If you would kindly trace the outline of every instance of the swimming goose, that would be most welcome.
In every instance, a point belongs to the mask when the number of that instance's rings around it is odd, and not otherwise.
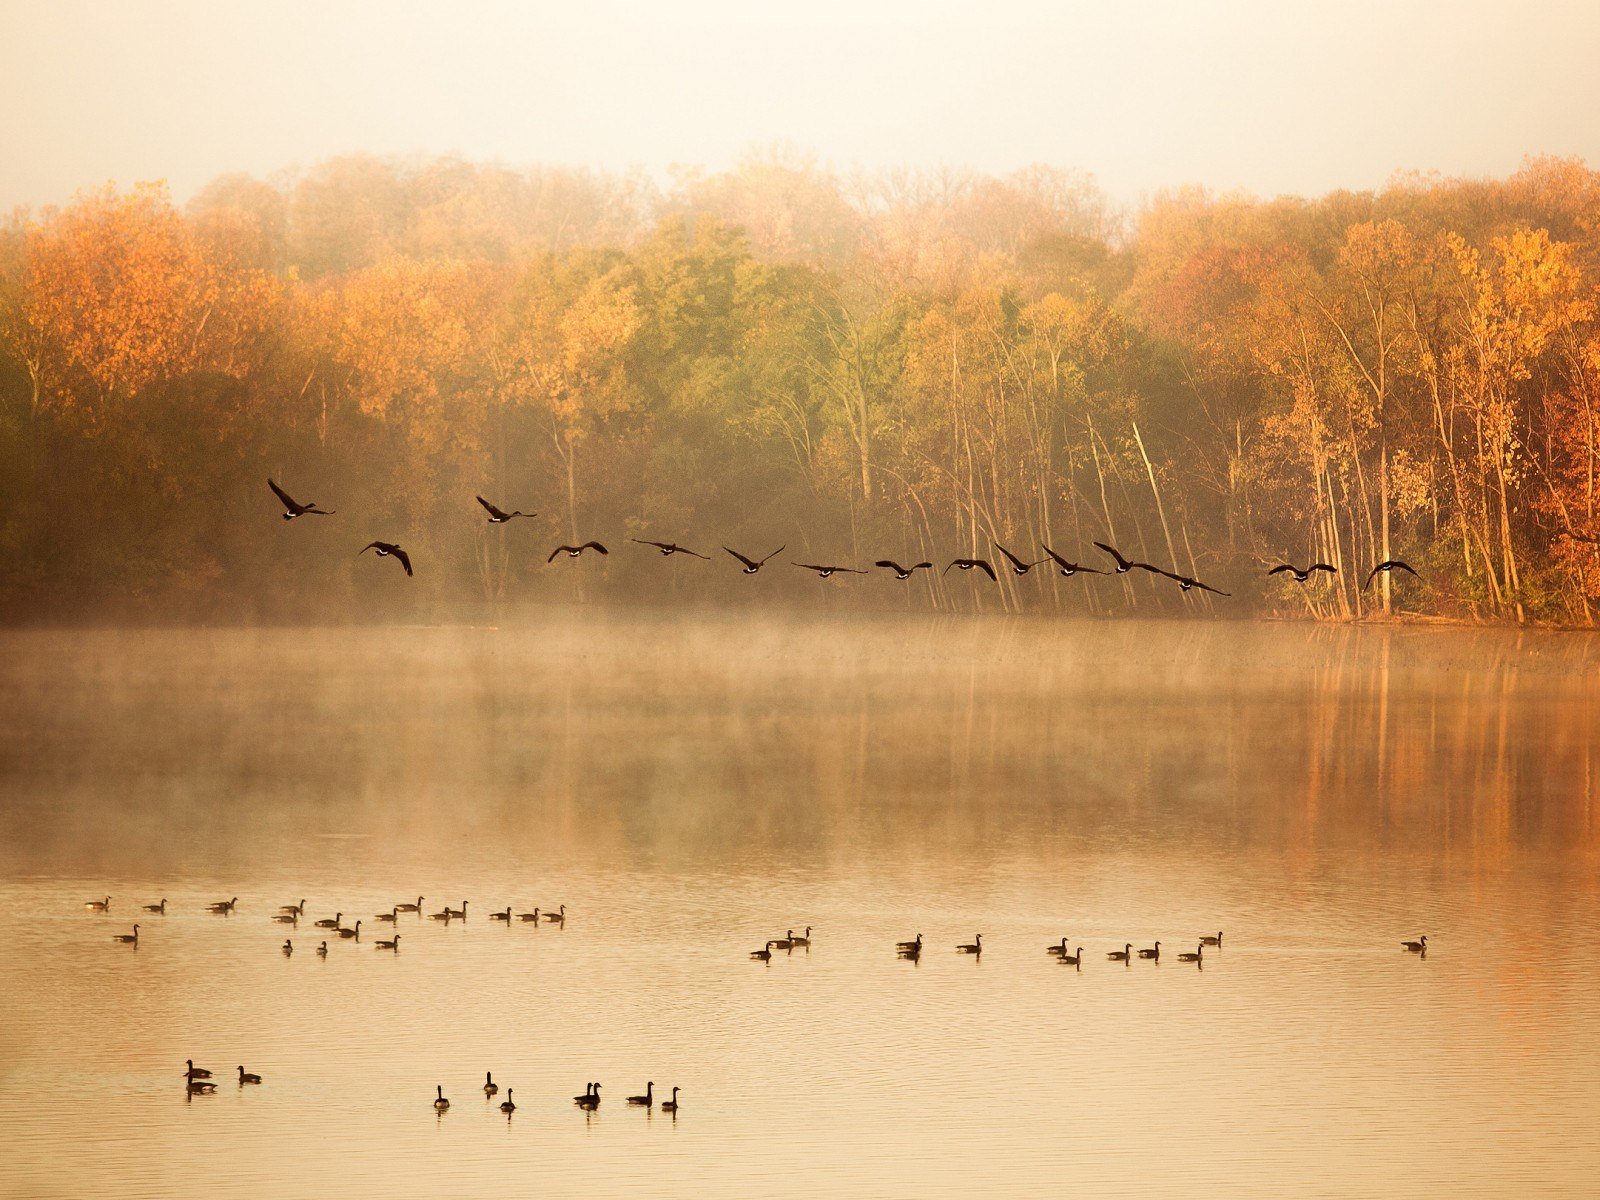
[[[187,1091],[191,1094],[206,1094],[215,1092],[217,1084],[203,1080],[190,1078],[187,1082]]]
[[[492,1072],[486,1071],[486,1081],[483,1089],[485,1096],[492,1096],[498,1093],[499,1089],[497,1085],[492,1080]]]
[[[207,911],[216,914],[230,914],[234,911],[238,897],[234,897],[228,901],[214,903],[207,906]]]
[[[322,941],[316,952],[319,957],[326,958],[328,950],[326,941]]]
[[[525,922],[538,922],[540,919],[540,910],[536,908],[530,913],[524,913],[518,914],[518,920]]]
[[[1123,951],[1111,952],[1107,954],[1108,959],[1115,961],[1130,961],[1132,948],[1130,944],[1125,944]]]
[[[468,901],[463,901],[462,906],[458,909],[450,909],[447,904],[445,911],[450,914],[451,918],[465,920]]]
[[[354,928],[352,929],[342,927],[336,930],[337,934],[341,937],[346,938],[359,938],[359,932],[362,922],[358,920]]]
[[[287,939],[286,940],[281,949],[284,956],[291,956],[293,952],[292,941]]]
[[[290,913],[281,913],[271,916],[272,923],[287,924],[297,927],[298,921],[298,914]]]
[[[374,916],[375,921],[392,923],[396,922],[399,909],[399,905],[395,905],[389,914],[378,913]]]
[[[556,912],[545,911],[543,914],[543,921],[548,922],[564,924],[565,916],[565,907],[563,903]]]
[[[437,1110],[441,1112],[448,1109],[450,1102],[442,1095],[442,1085],[438,1085],[436,1089],[436,1098],[432,1106]]]
[[[1201,945],[1221,947],[1223,935],[1221,930],[1213,937],[1204,935],[1201,939]]]
[[[771,948],[773,943],[769,940],[761,951],[750,952],[750,957],[757,960],[768,961],[772,956]]]
[[[662,1111],[675,1113],[679,1108],[677,1097],[680,1090],[679,1086],[674,1086],[672,1090],[672,1099],[661,1104]]]
[[[897,950],[915,950],[920,951],[923,941],[922,936],[919,932],[914,940],[897,942],[896,947]]]
[[[1201,943],[1197,945],[1197,950],[1194,954],[1182,953],[1178,955],[1178,960],[1182,962],[1193,962],[1198,963],[1202,960],[1204,945]]]
[[[334,919],[319,919],[314,924],[316,928],[335,929],[340,927],[342,920],[342,912],[338,912]]]
[[[392,940],[381,940],[373,944],[374,948],[379,951],[398,951],[398,945],[401,935],[397,934]]]
[[[972,954],[976,955],[981,954],[981,935],[975,935],[975,943],[958,945],[956,949],[958,953]]]
[[[83,906],[86,910],[95,911],[109,911],[110,897],[108,896],[102,900],[85,902]]]
[[[626,1097],[629,1105],[652,1107],[654,1102],[653,1099],[653,1081],[647,1081],[647,1089],[645,1094]]]
[[[191,1079],[210,1079],[213,1073],[207,1069],[194,1067],[192,1059],[186,1061],[186,1076]]]
[[[495,921],[510,922],[512,914],[512,910],[510,906],[502,912],[491,912],[490,919]]]
[[[806,926],[804,936],[795,936],[790,930],[790,939],[793,946],[800,947],[809,947],[811,943],[811,935],[812,927]]]
[[[416,912],[420,912],[421,906],[425,897],[419,896],[415,904],[406,903],[402,903],[395,906],[397,911]]]
[[[600,1093],[601,1084],[597,1082],[588,1085],[589,1089],[584,1096],[574,1098],[576,1104],[583,1108],[592,1109],[597,1108],[601,1100]]]
[[[774,939],[770,944],[775,948],[785,950],[791,950],[795,943],[793,929],[788,929],[784,939]]]
[[[439,921],[447,923],[452,919],[453,913],[447,906],[443,911],[428,915],[429,919],[435,921]]]
[[[165,915],[166,900],[164,897],[159,904],[143,906],[143,911],[149,913],[161,915]]]
[[[304,898],[296,905],[288,905],[280,906],[278,912],[286,914],[303,915],[305,907],[306,901]]]
[[[1155,941],[1153,948],[1140,949],[1137,956],[1142,959],[1150,959],[1159,960],[1160,954],[1160,941]]]
[[[1064,936],[1060,941],[1060,945],[1054,945],[1047,947],[1047,954],[1058,957],[1065,956],[1068,952],[1068,939]]]
[[[120,943],[129,944],[137,944],[138,938],[139,925],[134,923],[132,934],[113,935],[113,940]]]
[[[1077,950],[1075,954],[1063,954],[1059,961],[1064,965],[1070,965],[1081,968],[1082,955],[1083,951],[1081,945]]]
[[[515,1111],[516,1107],[512,1100],[514,1089],[508,1088],[506,1094],[507,1099],[500,1104],[500,1111],[509,1114]]]
[[[1421,953],[1426,951],[1427,947],[1427,939],[1426,935],[1422,935],[1419,940],[1413,941],[1403,941],[1401,944],[1405,950],[1416,953]]]
[[[246,1072],[242,1065],[238,1065],[239,1083],[242,1086],[248,1084],[260,1084],[263,1078],[258,1074]]]

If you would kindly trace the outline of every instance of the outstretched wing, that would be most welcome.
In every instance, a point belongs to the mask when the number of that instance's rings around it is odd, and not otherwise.
[[[1191,586],[1225,597],[1231,594],[1222,591],[1200,581],[1191,579],[1189,582]]]
[[[1298,570],[1289,564],[1282,564],[1271,569],[1266,573],[1270,576],[1285,572],[1291,572],[1299,575]]]
[[[798,567],[820,573],[830,570],[830,568],[821,565],[801,563],[794,563]]]
[[[1046,545],[1041,544],[1043,548],[1051,560],[1064,569],[1072,566],[1069,562],[1052,549]]]
[[[288,509],[292,510],[300,507],[292,498],[269,477],[267,481],[271,490]]]
[[[709,561],[709,557],[684,547],[679,546],[675,548],[677,552],[687,554],[704,560]]]
[[[493,517],[497,519],[505,519],[506,515],[505,513],[479,495],[475,497],[478,503]]]
[[[385,543],[374,541],[366,546],[360,551],[357,553],[363,553],[367,550],[378,549],[386,549]]]
[[[402,549],[396,547],[389,552],[401,563],[408,578],[413,575],[413,568],[408,554]]]
[[[587,541],[577,548],[581,551],[585,549],[593,549],[603,555],[608,555],[609,551],[605,546],[597,541]]]
[[[878,567],[887,568],[891,569],[898,573],[904,573],[906,569],[902,567],[897,563],[892,560],[878,560],[873,564]]]
[[[669,544],[653,541],[634,538],[629,538],[636,543],[654,547],[665,551],[677,549]]]
[[[1379,564],[1374,566],[1365,580],[1362,586],[1363,591],[1367,590],[1374,577],[1382,570],[1384,564]]]
[[[1018,569],[1027,569],[1036,564],[1025,563],[1002,545],[995,541],[994,546]]]
[[[747,567],[755,568],[760,566],[761,564],[754,561],[735,551],[728,547],[724,546],[725,551],[734,557]]]
[[[1314,564],[1308,568],[1308,572],[1322,571],[1332,574],[1338,574],[1337,568],[1329,564],[1320,562]]]
[[[786,544],[778,548],[762,559],[758,565],[763,565],[770,559],[783,551],[786,547]]]
[[[1121,567],[1127,568],[1132,565],[1113,547],[1105,543],[1095,541],[1094,545],[1112,556]]]
[[[1391,560],[1388,565],[1394,569],[1399,569],[1411,574],[1415,577],[1420,578],[1417,572],[1406,563],[1399,560]]]
[[[561,553],[569,552],[574,548],[563,545],[555,548],[551,553],[547,559],[547,564],[552,561]]]
[[[986,560],[974,560],[974,566],[982,570],[989,576],[991,580],[997,582],[997,576],[991,564]]]

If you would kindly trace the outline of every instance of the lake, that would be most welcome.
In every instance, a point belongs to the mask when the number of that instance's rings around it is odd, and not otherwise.
[[[482,627],[0,632],[0,1056],[0,1195],[21,1197],[638,1195],[755,1196],[1593,1196],[1600,1089],[1600,640],[1560,633],[1242,623],[624,614],[560,610]],[[399,953],[376,951],[374,914],[422,894],[427,912],[469,901],[464,922],[401,914]],[[490,911],[564,905],[566,925],[490,922]],[[678,1114],[625,1106],[647,1083],[682,1089]],[[364,925],[319,959],[313,916]],[[758,962],[749,952],[809,924],[814,945]],[[187,1058],[216,1072],[216,1095],[185,1095]],[[1107,951],[1161,940],[1160,960],[1111,963]],[[481,1092],[485,1071],[516,1094],[509,1120]],[[1080,971],[1045,955],[1061,937],[1086,950]],[[309,921],[288,931],[268,916],[305,897]],[[571,1102],[591,1079],[605,1085],[592,1115]],[[1198,968],[1176,956],[1221,929]],[[922,934],[920,961],[897,959],[894,943]],[[137,949],[110,941],[140,921]],[[1426,933],[1426,958],[1399,947]],[[266,1079],[240,1088],[238,1064]],[[238,895],[232,916],[204,909]]]

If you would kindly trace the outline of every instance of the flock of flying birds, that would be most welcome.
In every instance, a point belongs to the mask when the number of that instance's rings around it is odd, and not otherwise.
[[[1029,562],[997,542],[996,547],[1015,576],[1024,577],[1033,569],[1049,563],[1065,578],[1079,574],[1124,575],[1139,569],[1175,582],[1183,593],[1196,588],[1223,597],[1232,595],[1197,579],[1144,562],[1126,559],[1115,547],[1097,540],[1094,545],[1113,559],[1113,567],[1102,569],[1071,561],[1048,546],[1040,545],[1047,558]],[[298,503],[269,477],[268,485],[284,506],[283,519],[290,520],[306,515],[335,515],[335,511],[321,509],[314,503]],[[1270,576],[1287,573],[1299,584],[1305,584],[1319,573],[1338,574],[1338,567],[1318,561],[1303,569],[1288,563],[1277,564],[1266,573]],[[359,552],[374,551],[378,557],[395,557],[409,577],[414,574],[411,557],[398,543],[373,540]],[[963,572],[979,571],[998,583],[998,574],[992,561],[985,558],[964,557],[952,559],[944,568],[944,574],[954,568]],[[549,553],[547,564],[563,554],[576,559],[588,551],[608,556],[609,548],[595,539],[576,545],[559,545]],[[892,571],[897,580],[909,580],[918,570],[936,570],[934,562],[922,561],[906,565],[890,559],[880,559],[873,566]],[[683,554],[709,562],[709,556],[676,543],[630,538],[633,542],[656,549],[664,558]],[[783,545],[763,557],[754,559],[724,545],[722,549],[740,563],[743,574],[754,575],[787,547]],[[869,574],[865,569],[840,565],[794,562],[794,566],[814,572],[822,580],[837,574]],[[487,513],[490,525],[504,524],[517,517],[532,517],[538,514],[503,510],[481,496],[474,497]],[[1365,591],[1376,576],[1400,570],[1417,578],[1417,571],[1401,560],[1391,558],[1373,566],[1362,586]]]

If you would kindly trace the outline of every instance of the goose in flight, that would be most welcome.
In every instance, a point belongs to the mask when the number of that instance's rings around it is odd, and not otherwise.
[[[1033,562],[1024,562],[1001,544],[994,542],[995,547],[1011,562],[1013,573],[1019,577],[1027,575],[1033,567],[1041,565],[1048,560],[1040,560]]]
[[[1396,570],[1402,570],[1417,578],[1421,578],[1416,571],[1407,564],[1400,560],[1385,560],[1372,568],[1363,586],[1364,592],[1375,577],[1380,573],[1389,574]]]
[[[477,501],[488,513],[488,523],[493,524],[505,523],[516,517],[529,517],[536,516],[536,513],[524,513],[520,511],[505,512],[479,495],[475,497]]]
[[[313,502],[302,504],[297,502],[275,483],[272,479],[268,478],[269,487],[283,505],[286,511],[282,514],[284,520],[292,520],[303,515],[336,515],[333,511],[322,510]]]
[[[991,580],[997,582],[997,576],[991,564],[985,559],[959,558],[952,561],[945,569],[944,573],[948,573],[949,569],[956,568],[965,572],[975,569],[979,569],[989,576]]]
[[[897,580],[904,580],[908,578],[916,571],[922,569],[931,569],[934,565],[928,561],[919,562],[909,567],[903,566],[892,560],[877,560],[874,565],[878,567],[890,569],[895,572]]]
[[[1057,567],[1061,576],[1070,577],[1077,573],[1108,574],[1106,571],[1085,566],[1068,560],[1047,546],[1042,546],[1044,550]]]
[[[1292,574],[1296,583],[1305,584],[1314,572],[1326,572],[1330,574],[1337,574],[1337,568],[1329,564],[1318,562],[1303,569],[1287,563],[1280,564],[1268,571],[1266,575],[1271,576],[1286,572]]]
[[[724,550],[743,564],[742,574],[755,574],[773,557],[784,550],[787,546],[781,546],[760,560],[753,560],[728,547],[724,546]]]
[[[847,573],[866,574],[863,570],[847,567],[798,563],[794,563],[798,567],[816,572],[821,579],[826,579],[836,573]]]
[[[408,577],[414,574],[409,556],[398,544],[375,541],[368,544],[360,553],[364,553],[368,550],[375,550],[379,557],[394,556],[400,564]]]
[[[586,550],[592,549],[602,555],[608,555],[609,552],[605,546],[597,541],[589,541],[577,546],[562,545],[555,548],[547,558],[547,564],[560,554],[565,553],[571,558],[577,558]]]
[[[709,561],[709,557],[675,543],[631,538],[635,543],[650,546],[658,549],[663,557],[669,557],[675,554],[686,554],[700,559]]]
[[[1159,574],[1165,574],[1160,568],[1148,563],[1128,560],[1117,550],[1109,544],[1096,541],[1094,545],[1113,557],[1116,564],[1113,574],[1125,574],[1134,569],[1140,569]]]
[[[1231,595],[1193,578],[1156,568],[1146,566],[1146,569],[1161,575],[1178,583],[1181,592],[1187,592],[1194,588],[1198,588],[1217,595],[1226,597]]]

